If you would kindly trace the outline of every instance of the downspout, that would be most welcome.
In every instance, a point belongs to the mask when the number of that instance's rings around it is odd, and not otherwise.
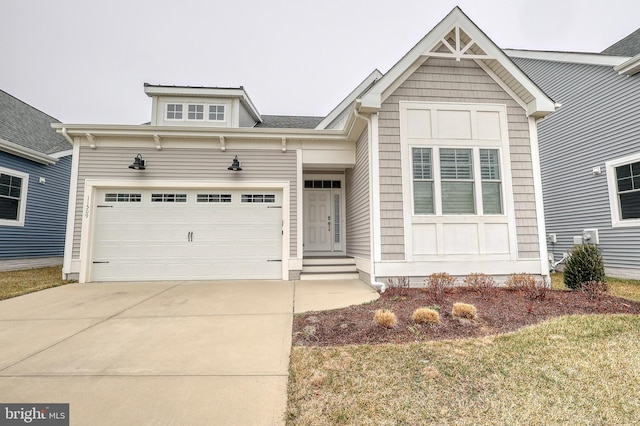
[[[74,143],[74,142],[68,134],[67,131],[67,129],[63,127],[60,132],[65,138],[73,147]]]
[[[371,286],[381,293],[384,293],[386,290],[386,284],[376,281],[375,268],[375,253],[374,253],[376,245],[374,242],[374,236],[375,232],[371,231],[371,271],[370,276]],[[359,111],[361,104],[361,100],[357,98],[354,110],[354,114],[357,120],[359,118],[364,120],[367,123],[369,140],[371,140],[372,134],[372,123],[370,117],[365,116],[360,114]],[[371,229],[373,230],[374,226],[374,222],[371,216],[372,212],[370,215]],[[374,188],[371,188],[373,192]],[[373,211],[373,206],[371,208]]]

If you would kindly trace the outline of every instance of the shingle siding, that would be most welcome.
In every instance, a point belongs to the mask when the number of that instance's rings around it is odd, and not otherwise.
[[[50,165],[43,165],[8,153],[0,152],[0,165],[6,168],[29,174],[27,202],[24,227],[0,226],[0,260],[54,257],[59,257],[63,256],[68,201],[69,181],[71,166],[71,156],[61,157],[57,163]],[[39,183],[41,177],[45,179],[45,183]]]
[[[243,182],[290,181],[290,257],[296,257],[297,227],[296,152],[292,150],[286,152],[261,150],[222,152],[217,149],[204,149],[188,148],[174,149],[168,148],[161,151],[142,152],[148,168],[143,172],[131,170],[127,167],[140,150],[136,148],[124,148],[100,147],[94,150],[84,146],[80,150],[80,160],[76,211],[73,246],[73,259],[79,259],[85,179],[118,180],[139,180],[143,182],[153,180],[176,182],[181,181],[214,182]],[[243,171],[235,174],[227,170],[235,154],[238,154]]]
[[[472,61],[466,60],[458,62],[446,59],[430,59],[421,66],[386,99],[379,114],[380,132],[380,157],[381,223],[382,260],[404,260],[404,242],[403,205],[397,201],[401,179],[399,101],[483,103],[503,104],[507,106],[508,127],[512,167],[518,249],[518,256],[522,259],[534,259],[540,257],[531,153],[528,119],[524,110],[483,70]]]
[[[612,228],[607,179],[604,169],[604,162],[634,154],[640,154],[640,76],[620,76],[612,67],[581,64],[573,64],[530,59],[514,58],[514,62],[530,76],[553,99],[562,104],[561,108],[539,123],[539,137],[546,226],[547,233],[557,233],[558,243],[547,248],[558,258],[572,248],[574,236],[582,235],[582,229],[597,228],[600,232],[600,244],[606,268],[627,269],[630,275],[640,276],[640,227]],[[592,176],[591,170],[599,165],[604,173]]]
[[[366,130],[358,140],[356,144],[356,165],[352,168],[346,170],[346,251],[348,256],[370,259],[370,194],[369,181],[370,177],[369,168],[369,156],[368,135]]]

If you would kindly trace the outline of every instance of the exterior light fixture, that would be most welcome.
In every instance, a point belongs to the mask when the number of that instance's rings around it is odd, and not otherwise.
[[[145,160],[143,160],[141,154],[138,153],[136,157],[134,158],[134,162],[130,165],[127,167],[130,169],[140,170],[144,170],[146,169],[145,164]]]
[[[236,155],[232,162],[232,164],[229,168],[228,166],[228,170],[235,171],[242,171],[242,169],[240,166],[240,164],[237,155]]]

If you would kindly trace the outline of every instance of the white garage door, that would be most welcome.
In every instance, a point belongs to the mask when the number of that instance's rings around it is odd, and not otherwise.
[[[280,279],[282,275],[282,191],[256,190],[175,190],[100,189],[96,195],[97,201],[91,262],[91,281],[238,279]]]

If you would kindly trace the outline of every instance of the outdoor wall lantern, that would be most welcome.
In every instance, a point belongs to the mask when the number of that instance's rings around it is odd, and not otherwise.
[[[229,168],[228,166],[228,170],[235,171],[242,171],[242,168],[240,167],[240,163],[238,159],[237,155],[236,155],[232,162],[232,164]]]
[[[130,165],[127,167],[130,169],[140,170],[144,170],[146,169],[145,164],[145,160],[143,160],[141,154],[138,153],[136,157],[134,158],[134,162]]]

